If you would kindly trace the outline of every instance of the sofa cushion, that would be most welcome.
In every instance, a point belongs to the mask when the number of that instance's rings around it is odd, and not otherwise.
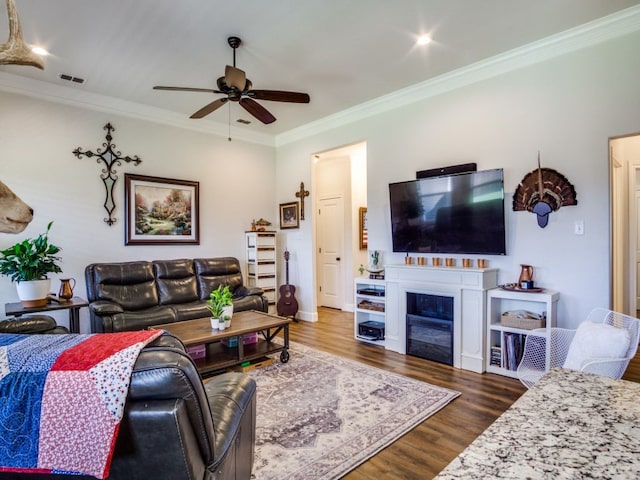
[[[92,266],[94,289],[92,301],[97,300],[108,300],[119,304],[126,310],[138,310],[145,309],[158,304],[158,298],[152,262],[124,262],[117,263],[96,264]]]
[[[219,285],[228,285],[231,292],[234,293],[243,283],[240,262],[235,257],[220,257],[218,258],[200,258],[193,261],[198,280],[198,289],[200,300],[206,300],[209,298],[211,291],[217,289]]]
[[[143,330],[155,325],[160,325],[177,321],[174,311],[168,306],[155,306],[147,309],[135,311],[128,311],[110,316],[113,332]]]
[[[187,259],[154,261],[153,264],[156,277],[159,297],[159,303],[163,305],[192,302],[198,299],[197,288],[197,283],[192,260]]]
[[[197,301],[188,303],[176,304],[170,306],[174,312],[175,316],[178,321],[185,320],[209,317],[211,316],[210,311],[208,310],[206,302],[202,301]]]
[[[236,297],[233,299],[234,311],[238,312],[242,311],[253,310],[264,311],[263,298],[259,295],[249,295],[251,296]]]

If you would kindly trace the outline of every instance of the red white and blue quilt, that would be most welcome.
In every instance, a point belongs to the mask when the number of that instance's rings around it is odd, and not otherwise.
[[[119,426],[122,418],[133,367],[141,349],[163,331],[139,331],[108,334],[44,335],[0,334],[0,472],[88,474],[102,479],[107,477]]]

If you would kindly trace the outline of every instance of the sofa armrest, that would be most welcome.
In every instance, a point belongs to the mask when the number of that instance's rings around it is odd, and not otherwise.
[[[265,293],[263,289],[259,287],[248,287],[243,285],[243,286],[238,287],[234,293],[234,297],[241,297],[253,295],[261,296]]]
[[[100,316],[104,316],[113,315],[124,312],[122,306],[116,303],[102,300],[90,303],[89,308],[93,314]]]
[[[250,478],[253,465],[256,434],[256,382],[250,377],[241,373],[226,373],[211,378],[204,386],[208,399],[216,433],[214,450],[215,454],[213,462],[208,465],[209,471],[217,471],[233,473],[235,475],[226,475],[221,478]]]
[[[33,316],[27,316],[15,319],[8,319],[0,321],[0,333],[44,333],[57,327],[56,321],[52,317],[44,315],[35,315]]]

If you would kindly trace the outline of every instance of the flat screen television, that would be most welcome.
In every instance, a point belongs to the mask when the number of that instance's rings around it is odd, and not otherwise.
[[[393,252],[506,255],[503,169],[480,171],[426,178],[389,184]]]

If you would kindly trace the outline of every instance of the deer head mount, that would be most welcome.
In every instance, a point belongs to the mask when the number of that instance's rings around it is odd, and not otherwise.
[[[22,232],[33,219],[33,210],[2,182],[0,180],[0,232],[5,233],[16,234]]]
[[[0,44],[0,65],[20,65],[33,66],[44,70],[44,63],[41,57],[31,51],[30,47],[23,41],[20,23],[14,0],[6,0],[7,9],[9,24],[9,36],[8,43]]]

